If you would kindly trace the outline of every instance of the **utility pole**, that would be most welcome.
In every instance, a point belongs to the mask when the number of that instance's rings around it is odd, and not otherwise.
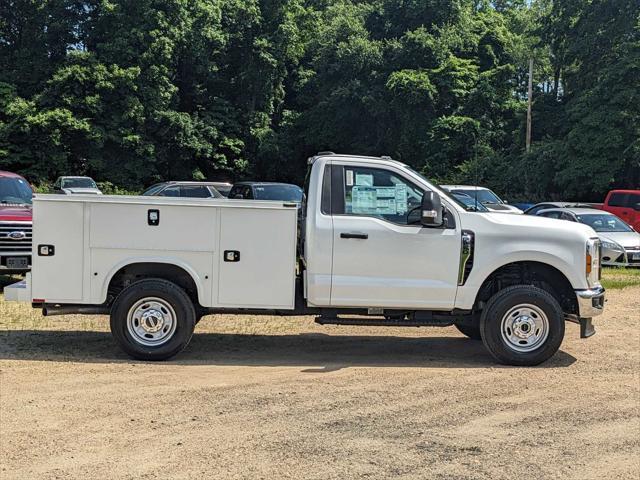
[[[528,153],[530,150],[531,139],[532,107],[532,88],[533,66],[533,58],[531,58],[529,64],[528,90],[528,102],[527,113],[526,136],[526,152]]]

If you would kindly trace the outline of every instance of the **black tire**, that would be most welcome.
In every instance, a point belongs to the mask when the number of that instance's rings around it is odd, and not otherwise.
[[[147,279],[135,283],[126,288],[118,295],[111,309],[110,324],[112,334],[119,345],[127,354],[136,359],[156,361],[171,358],[187,346],[193,334],[196,318],[193,302],[185,291],[172,282],[161,279]],[[146,340],[131,333],[130,326],[135,331],[133,325],[128,324],[129,311],[146,298],[151,299],[155,298],[167,305],[167,308],[172,309],[171,322],[173,333],[169,330],[161,344],[155,345],[146,345],[139,342]],[[131,322],[137,322],[133,316]],[[139,308],[144,309],[144,304]]]
[[[484,345],[497,361],[504,364],[518,366],[532,366],[537,365],[545,361],[555,354],[563,341],[565,329],[564,315],[561,307],[557,300],[547,291],[530,285],[518,285],[501,290],[489,299],[482,313],[480,321],[480,331]],[[508,336],[509,329],[505,329],[505,335],[502,331],[504,319],[510,311],[522,305],[531,305],[546,316],[548,333],[546,337],[540,335],[540,344],[532,345],[535,349],[524,352],[514,350],[520,346],[509,343]],[[504,320],[508,326],[510,320],[516,317],[519,313],[515,312]]]
[[[482,340],[479,323],[472,324],[455,324],[455,327],[463,334],[471,339],[476,340]]]

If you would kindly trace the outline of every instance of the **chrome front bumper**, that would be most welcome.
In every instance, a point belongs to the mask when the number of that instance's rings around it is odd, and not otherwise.
[[[578,305],[578,316],[581,318],[591,318],[599,315],[603,313],[605,298],[605,291],[604,287],[600,286],[595,288],[586,290],[576,290],[576,294]]]

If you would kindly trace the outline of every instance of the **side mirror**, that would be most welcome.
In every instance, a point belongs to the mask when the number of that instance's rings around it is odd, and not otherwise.
[[[638,203],[636,203],[633,208],[634,208],[635,211],[640,211],[640,202]]]
[[[426,191],[422,197],[421,212],[421,222],[424,227],[441,227],[443,224],[443,210],[440,197],[437,193],[430,191]]]

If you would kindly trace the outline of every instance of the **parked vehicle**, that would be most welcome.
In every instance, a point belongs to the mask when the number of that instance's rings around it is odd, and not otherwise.
[[[34,267],[25,281],[5,288],[6,300],[27,300],[46,315],[74,313],[110,314],[112,334],[124,351],[138,359],[162,360],[179,353],[189,342],[198,319],[208,314],[316,315],[319,324],[395,326],[455,326],[467,336],[481,340],[498,362],[516,365],[536,365],[555,354],[564,337],[565,319],[580,324],[581,338],[595,334],[591,318],[603,312],[605,292],[600,283],[600,241],[590,227],[536,217],[467,211],[445,192],[402,163],[390,159],[325,153],[311,158],[307,197],[304,210],[292,201],[231,201],[188,198],[42,195],[35,198]],[[300,227],[298,211],[303,211]]]
[[[173,181],[169,181],[156,184],[150,187],[141,194],[144,196],[183,197],[198,198],[225,198],[218,190],[218,185],[228,185],[220,182]]]
[[[479,211],[488,212],[489,210],[480,202],[466,194],[462,193],[458,193],[452,192],[451,197],[464,207],[468,211]]]
[[[600,209],[611,213],[617,216],[633,227],[636,231],[640,232],[640,190],[613,190],[608,193],[604,203]]]
[[[509,205],[497,196],[494,192],[489,189],[484,187],[461,185],[442,185],[441,188],[452,193],[460,193],[468,195],[484,205],[489,211],[503,213],[522,214],[523,212],[515,206]]]
[[[577,222],[587,225],[595,230],[600,238],[602,247],[602,264],[609,266],[640,266],[640,233],[636,232],[626,223],[613,214],[595,209],[579,208],[565,208],[561,209],[549,209],[538,212],[539,216]]]
[[[529,208],[524,210],[524,214],[531,215],[535,215],[542,210],[560,208],[597,208],[592,205],[594,204],[575,202],[566,202],[559,201],[555,202],[544,202],[536,204]]]
[[[23,273],[28,272],[31,266],[32,234],[32,200],[33,192],[31,186],[24,178],[17,174],[4,171],[0,171],[0,274]]]
[[[229,196],[230,199],[245,199],[268,200],[290,201],[294,202],[301,203],[303,198],[303,190],[299,187],[292,184],[268,182],[239,182],[234,184],[230,191]]]
[[[513,206],[523,211],[523,212],[528,209],[534,206],[536,204],[529,202],[512,202],[508,204],[512,206]]]
[[[102,192],[92,178],[84,176],[60,176],[54,184],[54,190],[56,193],[67,194],[97,194],[101,196]]]

